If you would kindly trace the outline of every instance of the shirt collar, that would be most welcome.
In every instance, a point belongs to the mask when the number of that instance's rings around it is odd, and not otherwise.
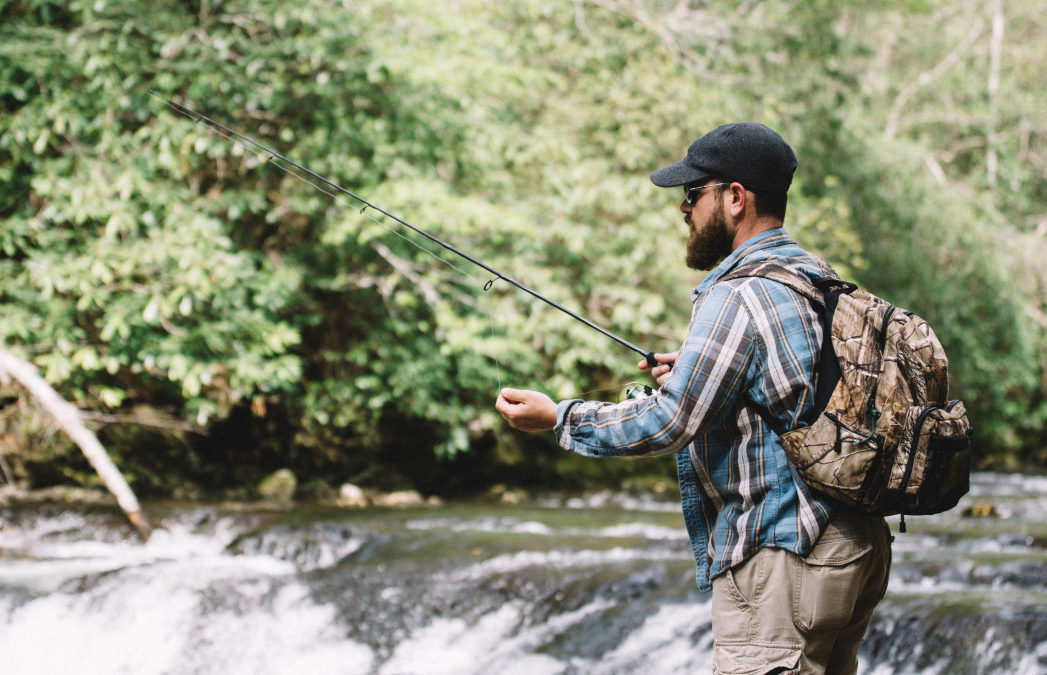
[[[737,267],[741,265],[745,259],[757,253],[776,248],[795,244],[791,237],[786,233],[784,229],[779,227],[759,233],[747,240],[716,266],[692,292],[692,301],[704,292],[721,278]]]

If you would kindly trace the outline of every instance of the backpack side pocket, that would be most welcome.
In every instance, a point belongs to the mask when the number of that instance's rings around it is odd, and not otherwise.
[[[905,416],[899,450],[887,487],[892,500],[896,500],[899,511],[906,514],[921,515],[938,513],[953,508],[961,497],[969,491],[969,477],[972,461],[972,431],[962,402],[954,399],[943,406],[920,406],[911,408]]]
[[[809,427],[786,433],[781,439],[787,455],[802,479],[811,487],[829,495],[848,505],[875,513],[880,511],[872,497],[881,493],[884,481],[884,473],[880,468],[883,437],[847,421],[834,412],[826,411]]]

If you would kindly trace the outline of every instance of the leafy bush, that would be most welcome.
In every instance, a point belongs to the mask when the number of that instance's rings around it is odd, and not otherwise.
[[[330,480],[425,481],[434,491],[452,470],[488,482],[505,476],[461,461],[464,452],[532,481],[547,469],[586,481],[642,470],[619,463],[585,464],[556,454],[547,441],[507,435],[491,405],[500,385],[539,387],[556,396],[613,397],[634,374],[635,355],[544,304],[483,271],[345,195],[317,189],[286,166],[168,110],[151,88],[228,124],[644,347],[669,352],[683,338],[695,276],[681,265],[685,230],[674,193],[653,188],[646,173],[679,157],[696,135],[731,119],[758,119],[782,130],[802,160],[789,207],[788,231],[871,289],[928,317],[940,332],[952,358],[955,387],[968,400],[988,460],[1001,467],[1036,461],[1043,454],[1045,282],[1040,268],[1044,131],[1031,123],[1042,104],[1036,56],[1045,39],[1030,10],[1008,7],[1003,84],[986,94],[994,34],[981,3],[918,2],[881,10],[854,3],[759,2],[748,16],[668,3],[569,2],[461,3],[454,10],[417,0],[375,3],[238,1],[129,3],[24,1],[0,3],[0,337],[33,360],[63,393],[99,418],[168,428],[168,440],[111,429],[109,441],[142,481],[163,492],[178,480],[180,446],[185,475],[207,487],[244,483],[286,464]],[[962,125],[915,112],[924,109],[963,112]],[[901,32],[899,25],[942,25],[942,30]]]

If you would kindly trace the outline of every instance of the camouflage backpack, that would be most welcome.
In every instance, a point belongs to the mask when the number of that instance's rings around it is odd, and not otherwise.
[[[780,437],[789,458],[807,485],[859,510],[881,515],[902,514],[901,531],[905,532],[905,514],[932,514],[951,509],[968,490],[972,454],[971,429],[963,402],[948,399],[948,363],[944,350],[929,325],[922,319],[838,278],[820,277],[809,280],[771,261],[743,266],[723,278],[760,277],[777,281],[800,293],[822,311],[824,336],[812,415],[799,428],[787,429],[761,405],[750,402]]]

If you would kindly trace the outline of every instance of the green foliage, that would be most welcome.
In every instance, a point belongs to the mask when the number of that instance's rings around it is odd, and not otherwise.
[[[151,88],[229,124],[648,350],[672,351],[683,338],[695,276],[681,264],[685,230],[674,193],[653,188],[646,173],[680,157],[694,136],[731,119],[757,119],[782,130],[802,160],[789,205],[789,232],[861,283],[930,319],[949,350],[956,392],[967,399],[988,459],[1000,467],[1036,462],[1045,454],[1047,291],[1042,234],[1047,193],[1039,63],[1047,37],[1029,4],[931,0],[876,7],[850,2],[774,0],[732,11],[662,2],[531,0],[509,3],[364,2],[247,0],[135,3],[23,0],[0,4],[0,339],[33,359],[51,382],[83,408],[129,418],[143,405],[205,432],[240,423],[267,452],[222,461],[260,466],[231,473],[239,481],[291,464],[341,476],[372,475],[398,462],[397,443],[416,443],[445,460],[499,442],[499,462],[519,463],[492,404],[500,385],[537,387],[557,396],[616,397],[639,357],[500,280],[484,291],[491,275],[347,197],[324,194],[268,158],[176,114],[147,93]],[[539,465],[590,477],[637,470],[585,463],[552,453]],[[134,434],[112,434],[113,441],[141,475],[151,452]],[[207,443],[189,440],[193,467],[207,461]],[[167,443],[163,467],[177,467]]]

